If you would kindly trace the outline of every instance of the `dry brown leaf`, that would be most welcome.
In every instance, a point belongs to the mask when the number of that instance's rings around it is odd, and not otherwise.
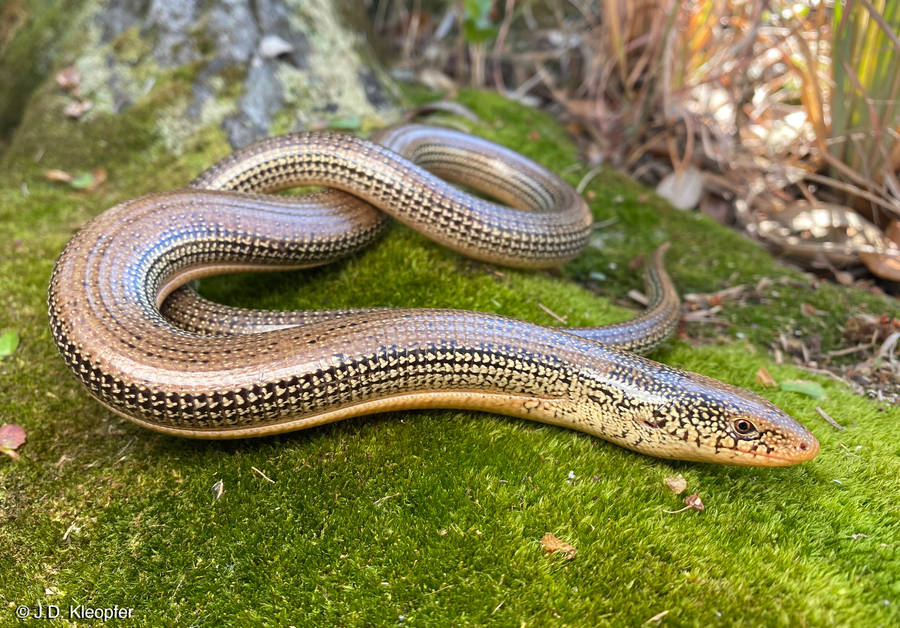
[[[881,278],[896,282],[900,280],[900,257],[873,253],[860,253],[859,257],[872,273]]]
[[[636,271],[644,266],[644,255],[637,255],[629,261],[627,268],[632,271]]]
[[[734,221],[732,219],[734,213],[730,203],[718,197],[707,193],[701,198],[700,207],[700,211],[718,222],[725,224],[729,224]]]
[[[668,514],[677,514],[693,508],[698,511],[703,511],[705,507],[700,498],[699,493],[695,493],[684,498],[685,507],[674,511],[664,510],[662,511]]]
[[[760,221],[756,225],[759,235],[783,248],[789,255],[806,259],[827,259],[832,265],[841,266],[856,263],[862,253],[867,251],[877,255],[879,250],[887,249],[887,244],[880,229],[850,208],[839,205],[822,203],[813,206],[804,201],[798,201]]]
[[[695,493],[685,498],[686,507],[695,509],[699,511],[704,511],[705,507],[698,493]]]
[[[851,286],[855,284],[855,280],[852,274],[848,272],[832,268],[831,270],[837,282],[845,286]]]
[[[900,247],[900,220],[896,219],[892,219],[884,231],[884,235],[887,240],[896,244]]]
[[[762,386],[767,387],[775,387],[777,383],[768,371],[764,366],[761,366],[755,375],[756,382]]]
[[[92,179],[91,183],[84,188],[86,191],[91,192],[95,190],[107,180],[107,171],[101,167],[91,171]]]
[[[63,112],[65,116],[75,119],[79,119],[88,111],[92,108],[93,104],[90,100],[77,100],[69,102],[64,108]]]
[[[564,106],[571,115],[576,118],[591,120],[597,119],[598,115],[602,113],[602,108],[598,106],[597,99],[566,99],[563,103]]]
[[[44,175],[45,179],[69,184],[73,188],[90,192],[95,190],[107,180],[107,171],[101,167],[95,169],[90,172],[80,172],[74,175],[65,171],[55,169],[45,170]]]
[[[686,490],[686,481],[680,473],[676,477],[666,477],[664,481],[667,487],[671,490],[676,494],[680,494]]]
[[[73,175],[65,171],[60,170],[56,169],[52,169],[44,171],[44,176],[47,180],[67,183],[71,183],[73,179]]]
[[[81,78],[81,74],[77,67],[73,65],[65,68],[61,70],[56,74],[55,79],[58,85],[64,90],[76,96],[80,94]]]
[[[812,317],[822,313],[810,304],[806,303],[801,303],[801,311],[804,315],[808,317]]]
[[[417,78],[420,83],[429,88],[436,91],[440,91],[455,92],[458,86],[456,82],[450,77],[436,69],[429,68],[425,68],[418,73]]]
[[[544,552],[548,554],[557,553],[557,552],[563,554],[568,561],[574,558],[577,553],[577,549],[573,546],[560,540],[548,531],[541,539],[541,545]]]
[[[22,427],[16,424],[5,424],[0,427],[0,452],[15,460],[20,459],[15,450],[19,448],[26,440],[26,433]]]

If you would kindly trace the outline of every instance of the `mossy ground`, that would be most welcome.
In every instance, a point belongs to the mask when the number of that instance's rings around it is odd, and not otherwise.
[[[47,280],[56,256],[77,226],[109,205],[139,193],[178,187],[228,149],[215,129],[177,158],[160,149],[161,139],[147,131],[156,103],[149,99],[119,116],[65,124],[34,104],[28,115],[49,117],[12,138],[0,178],[0,326],[19,329],[22,346],[0,364],[0,416],[29,432],[20,461],[0,461],[0,624],[12,624],[16,605],[48,604],[133,607],[136,625],[360,625],[636,625],[665,610],[662,623],[676,625],[888,625],[900,622],[900,412],[854,395],[835,381],[821,379],[829,397],[823,401],[757,386],[753,373],[765,365],[778,380],[811,376],[792,367],[774,365],[764,345],[783,329],[822,334],[826,347],[838,341],[834,329],[854,309],[880,313],[896,307],[886,300],[833,286],[782,289],[767,304],[724,311],[733,324],[717,342],[698,347],[672,340],[652,357],[758,391],[811,427],[823,445],[818,459],[797,467],[771,470],[666,462],[639,455],[579,433],[490,415],[433,411],[379,415],[285,436],[242,442],[195,442],[160,436],[131,425],[93,402],[66,370],[50,339],[44,308]],[[681,291],[710,292],[735,283],[791,274],[755,245],[699,215],[674,211],[644,188],[607,171],[588,187],[597,219],[618,218],[598,236],[599,244],[560,272],[516,272],[466,260],[397,225],[376,246],[344,262],[308,272],[209,279],[201,289],[217,299],[259,307],[448,306],[496,312],[553,325],[540,302],[575,324],[612,322],[631,315],[610,301],[641,282],[628,262],[671,239],[670,268]],[[578,181],[584,172],[567,137],[548,117],[488,94],[465,92],[461,98],[487,122],[473,130],[521,151]],[[43,168],[108,169],[109,182],[89,195],[43,180]],[[680,472],[702,497],[707,511],[666,514],[682,505],[662,481]],[[543,556],[538,540],[548,530],[579,549],[574,560]],[[817,417],[817,404],[843,424],[857,424],[839,433]],[[811,319],[800,314],[804,301],[827,313]],[[578,284],[600,270],[608,279]],[[177,86],[154,97],[170,99]]]

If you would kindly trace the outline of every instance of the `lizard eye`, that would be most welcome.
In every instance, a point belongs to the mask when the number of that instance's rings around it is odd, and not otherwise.
[[[756,431],[755,426],[749,421],[745,419],[738,419],[732,424],[736,432],[741,435],[747,435],[752,433]]]

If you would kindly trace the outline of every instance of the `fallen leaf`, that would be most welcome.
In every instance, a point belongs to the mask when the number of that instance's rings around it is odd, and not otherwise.
[[[892,219],[884,231],[884,235],[887,240],[900,246],[900,220],[896,219]]]
[[[92,174],[88,172],[80,172],[74,177],[70,183],[71,187],[78,189],[86,189],[90,186],[93,185],[94,179]]]
[[[559,552],[565,556],[566,560],[571,560],[577,553],[577,549],[573,546],[560,540],[548,531],[541,539],[541,545],[544,552],[550,554]]]
[[[698,493],[695,493],[685,498],[685,503],[688,508],[692,508],[701,511],[705,510],[705,507]]]
[[[104,168],[97,168],[90,172],[82,172],[75,176],[70,185],[74,188],[92,192],[104,182],[106,181],[107,173]]]
[[[211,489],[216,495],[216,500],[220,499],[224,493],[224,484],[223,480],[219,479],[214,484]]]
[[[668,200],[676,208],[685,210],[696,207],[700,200],[703,190],[703,181],[702,172],[693,166],[689,166],[681,171],[669,173],[659,183],[656,188],[657,193]]]
[[[676,477],[666,477],[664,482],[668,488],[676,494],[680,494],[686,490],[686,481],[680,473]]]
[[[822,313],[810,304],[806,303],[801,303],[801,311],[805,316],[810,317],[817,315]]]
[[[698,493],[695,493],[684,498],[685,507],[674,511],[664,510],[662,511],[668,514],[677,514],[693,508],[698,511],[703,511],[705,507]]]
[[[637,255],[629,261],[627,268],[632,271],[636,271],[640,269],[644,266],[644,255]]]
[[[358,131],[362,128],[362,117],[358,115],[352,114],[347,116],[332,119],[328,121],[327,127],[335,130]]]
[[[417,79],[419,83],[435,91],[445,91],[452,92],[456,90],[457,86],[456,82],[451,78],[438,70],[431,68],[426,68],[417,73]]]
[[[56,74],[55,79],[58,85],[64,90],[77,96],[80,92],[81,73],[75,65],[69,66],[61,70]]]
[[[86,191],[92,192],[105,182],[107,179],[107,172],[103,167],[97,168],[91,171],[91,174],[93,178],[93,182],[86,188],[85,187]]]
[[[581,118],[591,120],[598,120],[598,114],[602,113],[602,109],[598,105],[597,99],[563,99],[562,102],[569,114],[576,118]]]
[[[90,172],[83,171],[75,174],[74,175],[65,171],[52,169],[44,172],[44,176],[47,180],[68,183],[72,188],[92,192],[107,180],[107,171],[103,168],[97,168]]]
[[[24,430],[21,426],[14,424],[5,424],[0,427],[0,452],[15,460],[20,459],[15,450],[19,448],[26,440],[26,434]]]
[[[826,259],[834,265],[844,266],[858,262],[859,254],[867,251],[876,253],[886,248],[886,242],[880,229],[849,207],[824,203],[811,205],[805,201],[799,201],[771,214],[768,218],[757,223],[758,235],[785,249],[789,255],[806,259]]]
[[[6,357],[12,355],[19,343],[19,337],[17,331],[13,330],[6,330],[0,337],[0,358]]]
[[[818,383],[806,380],[788,380],[781,383],[781,389],[787,391],[800,393],[808,396],[816,400],[820,400],[826,398],[826,393],[822,386]]]
[[[900,257],[895,255],[891,256],[884,254],[863,252],[858,255],[863,262],[873,274],[881,278],[896,282],[900,280]]]
[[[848,272],[839,270],[835,268],[830,269],[838,283],[845,286],[852,286],[855,282],[852,274]]]
[[[92,108],[93,104],[90,100],[75,100],[68,103],[63,109],[63,113],[68,117],[75,119],[79,119],[88,111]]]
[[[67,183],[71,183],[74,177],[68,172],[56,169],[51,169],[44,172],[44,176],[47,180]]]
[[[775,387],[777,383],[768,371],[764,366],[761,366],[755,375],[756,382],[762,386],[767,387]]]
[[[719,197],[709,194],[705,194],[701,200],[700,205],[700,211],[718,222],[725,224],[733,224],[734,211],[731,203],[726,201]]]

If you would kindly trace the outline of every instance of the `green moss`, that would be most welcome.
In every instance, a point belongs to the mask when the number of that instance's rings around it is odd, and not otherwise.
[[[655,460],[571,431],[489,415],[444,411],[391,413],[275,438],[238,442],[194,442],[159,436],[114,417],[89,398],[65,369],[52,344],[44,314],[47,280],[55,258],[74,228],[103,208],[138,193],[179,187],[228,149],[215,125],[186,143],[181,156],[166,151],[153,112],[183,99],[186,85],[177,79],[122,114],[66,125],[39,107],[32,107],[0,174],[0,327],[20,330],[21,347],[0,364],[2,420],[22,424],[29,435],[20,462],[0,461],[0,624],[22,603],[134,607],[135,625],[185,624],[638,625],[662,611],[677,625],[891,625],[900,620],[900,510],[896,498],[900,461],[899,413],[853,394],[835,381],[819,378],[828,395],[821,403],[793,393],[759,388],[753,374],[763,365],[778,379],[810,377],[792,367],[773,364],[764,345],[783,327],[811,328],[833,343],[833,333],[799,315],[801,301],[830,312],[820,318],[829,328],[850,310],[897,311],[890,301],[838,287],[770,289],[768,303],[726,310],[732,342],[695,347],[673,340],[654,355],[657,359],[751,388],[811,426],[823,448],[812,463],[785,469],[743,469]],[[591,183],[595,216],[617,221],[597,235],[597,245],[560,272],[519,272],[467,261],[399,225],[368,251],[331,266],[300,273],[220,278],[203,282],[202,290],[217,299],[260,307],[334,307],[356,305],[451,306],[503,313],[553,325],[540,302],[577,324],[610,322],[631,315],[610,302],[640,282],[627,262],[663,241],[672,239],[671,268],[682,291],[706,292],[765,276],[798,278],[749,241],[694,214],[676,212],[639,186],[606,171]],[[571,144],[549,117],[484,93],[465,91],[460,97],[487,122],[474,130],[528,154],[576,182],[584,173]],[[111,181],[92,196],[42,179],[44,167],[88,168],[107,167]],[[662,481],[680,472],[707,505],[705,513],[666,514],[682,505]],[[538,540],[548,530],[577,547],[572,561],[543,555]],[[839,433],[819,419],[815,405],[850,427]],[[607,280],[576,284],[599,270]],[[218,500],[212,487],[220,480],[225,491]]]
[[[68,19],[80,3],[76,0],[34,0],[23,4],[15,11],[23,11],[26,15],[25,24],[2,52],[3,62],[0,66],[0,109],[0,138],[7,136],[19,122],[33,91],[40,85],[51,69],[50,60],[60,44],[53,37],[59,30],[58,25]]]
[[[151,39],[141,36],[140,30],[136,25],[125,30],[116,37],[112,42],[112,50],[117,60],[130,65],[136,65],[145,60],[152,50]],[[183,67],[191,68],[190,64]]]

